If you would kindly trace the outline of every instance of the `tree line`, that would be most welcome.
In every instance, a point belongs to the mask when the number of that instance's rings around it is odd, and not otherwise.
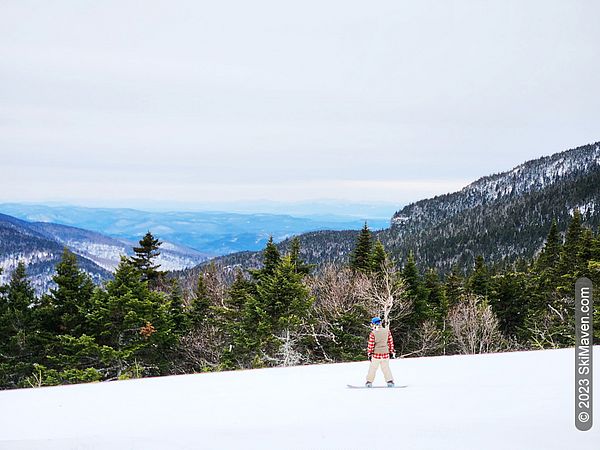
[[[130,258],[123,257],[111,280],[97,287],[79,266],[76,255],[65,249],[53,277],[54,287],[47,293],[36,297],[23,263],[19,264],[6,285],[0,286],[0,387],[6,388],[26,387],[133,378],[162,375],[327,362],[364,360],[369,318],[380,314],[393,333],[398,354],[406,357],[568,347],[574,345],[574,282],[583,275],[600,284],[600,233],[585,226],[576,210],[563,237],[552,222],[543,249],[531,259],[488,264],[482,255],[476,257],[474,266],[467,274],[456,267],[442,278],[434,268],[419,267],[412,252],[402,261],[394,261],[365,224],[356,241],[349,264],[310,265],[304,261],[299,241],[295,239],[282,255],[271,238],[262,253],[261,268],[246,271],[209,264],[189,288],[172,274],[164,273],[155,262],[162,243],[148,231]],[[595,309],[595,343],[600,342],[600,308]]]

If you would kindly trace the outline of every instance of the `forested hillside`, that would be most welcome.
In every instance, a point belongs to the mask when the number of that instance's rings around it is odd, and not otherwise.
[[[574,282],[583,275],[600,284],[600,233],[582,224],[582,216],[576,209],[563,239],[554,220],[550,223],[542,252],[533,259],[521,259],[514,265],[489,264],[481,254],[466,277],[455,269],[443,279],[435,268],[418,265],[412,253],[400,264],[394,262],[365,225],[355,240],[348,264],[326,264],[318,268],[303,260],[300,239],[293,240],[284,254],[270,240],[261,254],[261,268],[246,272],[212,264],[199,273],[194,283],[182,283],[180,278],[161,272],[156,262],[160,241],[148,233],[134,249],[134,256],[122,259],[112,280],[98,288],[78,266],[77,258],[66,249],[52,279],[57,287],[41,297],[35,295],[22,262],[10,275],[9,283],[0,287],[0,385],[5,388],[49,385],[194,372],[363,360],[370,317],[380,315],[392,332],[399,356],[416,356],[484,353],[525,349],[562,348],[574,345]],[[595,341],[600,343],[600,310],[595,311]]]
[[[596,143],[524,163],[510,171],[482,178],[457,192],[414,203],[407,206],[393,216],[391,228],[380,233],[379,237],[395,256],[403,259],[411,250],[422,264],[435,267],[446,273],[455,265],[465,270],[473,265],[476,255],[485,255],[489,261],[498,262],[504,261],[513,262],[520,257],[530,258],[541,248],[550,222],[555,219],[560,232],[564,233],[576,208],[580,209],[585,223],[593,229],[600,224],[600,145]]]
[[[24,263],[36,262],[32,258],[7,269],[5,285],[0,286],[0,384],[7,388],[233,369],[359,360],[364,359],[369,318],[378,314],[391,329],[399,355],[406,356],[483,353],[521,349],[565,348],[574,345],[574,283],[583,275],[600,284],[600,235],[599,224],[600,148],[595,144],[526,163],[508,172],[481,179],[456,193],[417,202],[396,214],[390,229],[372,232],[366,224],[360,232],[313,232],[277,244],[270,238],[263,251],[240,253],[179,273],[162,272],[159,262],[162,242],[149,232],[120,262],[111,281],[97,287],[77,256],[65,248],[52,278],[55,288],[37,296]],[[48,256],[59,249],[48,237],[51,233],[6,216],[1,218],[3,243],[17,253],[31,241],[40,248],[39,259],[49,266]],[[600,309],[594,314],[596,343],[600,337]]]
[[[81,268],[85,270],[97,284],[112,277],[111,273],[118,265],[122,255],[131,255],[132,242],[120,240],[95,232],[70,226],[46,222],[28,222],[8,215],[0,214],[0,267],[5,269],[5,276],[0,275],[0,283],[21,261],[26,264],[28,273],[37,292],[45,294],[52,285],[52,278],[54,267],[60,260],[64,247],[68,248],[77,255]],[[178,246],[168,242],[163,244],[158,260],[165,271],[194,266],[206,259],[206,255],[189,248]]]
[[[27,266],[27,271],[30,277],[30,282],[36,291],[41,292],[46,290],[54,272],[55,266],[60,260],[64,245],[54,239],[38,227],[28,222],[17,219],[13,217],[0,214],[0,267],[4,272],[4,278],[0,272],[0,281],[6,278],[17,266],[21,262]],[[80,267],[97,283],[111,277],[110,272],[89,259],[80,255],[78,258]]]
[[[559,233],[565,232],[575,209],[579,209],[586,225],[593,228],[600,225],[600,143],[595,143],[523,163],[509,171],[481,178],[457,192],[422,200],[405,206],[392,217],[390,228],[374,232],[374,237],[382,242],[393,258],[403,261],[411,251],[420,265],[435,268],[445,275],[455,266],[463,273],[468,272],[475,262],[476,255],[485,255],[488,261],[512,263],[521,258],[531,258],[540,250],[552,220],[556,220]],[[302,256],[311,263],[320,264],[327,262],[347,262],[356,232],[309,232],[298,236],[302,244]],[[257,252],[243,252],[214,259],[218,264],[226,266],[238,265],[244,268],[258,267],[259,258]],[[284,252],[292,240],[288,239],[277,246]]]

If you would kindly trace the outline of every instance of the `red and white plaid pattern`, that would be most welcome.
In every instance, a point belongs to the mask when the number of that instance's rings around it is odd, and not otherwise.
[[[393,338],[391,332],[388,332],[388,345],[389,353],[373,353],[375,345],[375,336],[373,332],[371,332],[369,338],[367,351],[368,355],[372,355],[373,358],[378,359],[389,359],[389,354],[395,352]]]

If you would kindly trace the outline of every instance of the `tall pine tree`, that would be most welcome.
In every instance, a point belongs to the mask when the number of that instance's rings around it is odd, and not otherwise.
[[[128,259],[122,259],[114,274],[114,279],[108,282],[105,290],[97,290],[93,297],[93,308],[90,317],[98,344],[112,348],[113,354],[110,364],[106,369],[107,373],[119,378],[135,376],[143,374],[164,374],[169,365],[168,357],[177,342],[171,310],[171,303],[165,294],[148,290],[148,284],[141,279],[139,270]]]
[[[358,237],[355,248],[350,257],[350,267],[353,271],[357,272],[370,273],[372,268],[372,250],[373,246],[371,233],[366,222]]]
[[[413,307],[411,313],[407,319],[407,323],[411,326],[416,328],[426,320],[430,318],[432,312],[427,302],[427,292],[423,283],[423,280],[416,264],[414,253],[410,251],[405,264],[402,270],[402,276],[404,280],[406,289],[405,295],[413,301]]]
[[[524,327],[531,296],[527,287],[527,280],[526,275],[520,272],[507,272],[493,278],[490,283],[489,302],[499,321],[500,328],[505,335],[522,339],[526,338]]]
[[[200,273],[197,280],[196,286],[193,293],[193,297],[189,314],[192,325],[197,326],[201,325],[207,318],[209,314],[211,304],[206,283],[204,277],[204,273]]]
[[[560,240],[556,219],[553,219],[546,241],[537,261],[536,264],[537,269],[542,271],[546,270],[554,274],[559,261],[562,242]]]
[[[490,286],[490,276],[489,272],[482,255],[477,255],[475,262],[475,266],[473,272],[469,278],[467,284],[467,288],[472,292],[478,295],[485,297],[488,295]]]
[[[448,303],[445,291],[440,281],[437,271],[433,269],[429,269],[426,273],[424,281],[424,286],[428,297],[427,301],[432,311],[434,319],[439,328],[443,328],[443,323],[448,311]]]
[[[559,264],[559,275],[570,275],[574,276],[576,271],[579,266],[579,253],[581,249],[580,245],[583,229],[581,222],[581,215],[578,209],[573,212],[573,217],[567,229],[564,244],[561,250]]]
[[[457,265],[452,267],[452,268],[450,273],[445,277],[444,284],[448,306],[449,308],[454,306],[460,302],[465,292],[464,283],[464,278],[461,273]]]
[[[383,245],[379,239],[375,243],[372,251],[371,258],[371,270],[373,273],[381,275],[384,269],[384,264],[386,263],[388,256]]]
[[[30,372],[35,354],[32,341],[33,324],[31,307],[36,303],[35,293],[27,277],[26,267],[23,262],[19,262],[16,268],[11,275],[9,283],[4,289],[4,295],[0,296],[0,383],[6,387],[17,387],[22,379]]]
[[[273,274],[278,266],[281,260],[281,255],[278,249],[273,240],[273,236],[270,236],[268,241],[262,254],[262,268],[257,270],[250,270],[252,277],[257,281],[262,279]]]
[[[301,273],[303,275],[309,275],[311,271],[314,266],[310,264],[305,263],[300,254],[300,241],[298,237],[294,237],[291,242],[289,254],[292,263],[295,267],[297,273]]]
[[[53,278],[56,287],[51,289],[48,295],[43,296],[41,314],[44,318],[44,324],[47,329],[57,334],[69,334],[74,336],[81,335],[85,330],[86,315],[89,309],[94,286],[90,277],[78,267],[77,257],[65,247],[60,261],[56,267],[56,272]]]
[[[154,237],[149,230],[144,237],[139,242],[139,246],[133,248],[135,255],[130,258],[133,265],[139,272],[143,281],[148,281],[149,287],[154,288],[158,286],[162,272],[158,270],[160,265],[155,263],[155,259],[160,255],[159,249],[162,243],[159,239]]]

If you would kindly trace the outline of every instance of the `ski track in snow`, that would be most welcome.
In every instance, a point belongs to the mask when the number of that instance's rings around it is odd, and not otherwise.
[[[574,423],[574,349],[468,356],[453,356],[391,360],[391,366],[397,384],[408,385],[407,389],[347,389],[346,384],[362,384],[368,366],[367,362],[175,376],[126,381],[7,391],[0,392],[0,449],[217,449],[334,449],[361,449],[374,448],[422,450],[464,449],[585,450],[600,449],[600,424],[585,432],[576,431]],[[593,381],[600,387],[599,368]],[[597,345],[594,360],[599,361],[600,349]],[[375,385],[384,384],[379,372]],[[600,411],[596,410],[596,422],[600,422]]]

